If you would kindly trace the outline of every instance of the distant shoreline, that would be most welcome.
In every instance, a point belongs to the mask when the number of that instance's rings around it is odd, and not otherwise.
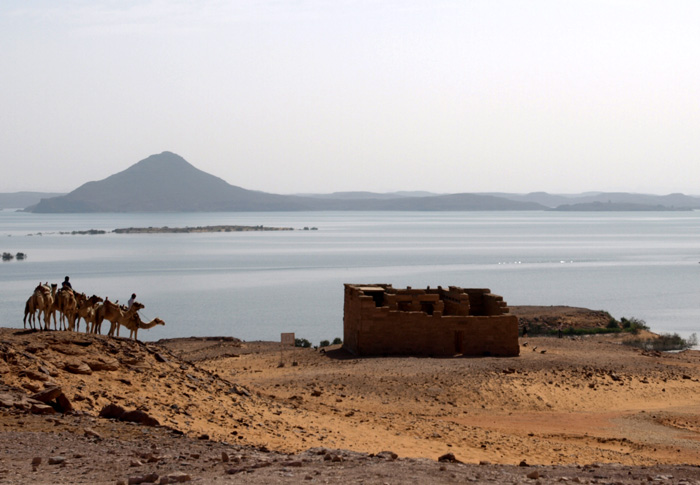
[[[284,227],[251,226],[229,225],[218,225],[216,226],[204,226],[177,228],[173,228],[165,226],[158,228],[151,227],[143,228],[138,228],[134,227],[114,229],[112,232],[117,234],[170,233],[193,233],[216,232],[232,232],[255,231],[293,231],[294,228]]]
[[[294,228],[286,227],[248,226],[228,225],[212,226],[182,227],[173,228],[169,227],[140,227],[120,228],[112,230],[100,230],[96,229],[68,231],[61,231],[57,234],[64,235],[104,235],[109,233],[124,234],[147,234],[170,233],[198,233],[221,232],[240,232],[263,231],[294,231]],[[29,236],[51,234],[40,232],[33,234],[28,234]],[[304,230],[317,230],[317,227],[304,227]]]

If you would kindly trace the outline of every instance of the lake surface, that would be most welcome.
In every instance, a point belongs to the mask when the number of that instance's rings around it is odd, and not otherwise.
[[[644,319],[655,332],[677,332],[686,337],[700,328],[700,212],[616,213],[501,212],[378,212],[66,214],[32,214],[0,210],[0,252],[26,252],[28,260],[0,263],[0,326],[21,327],[25,301],[39,282],[59,282],[68,274],[76,290],[126,301],[133,291],[147,307],[141,312],[144,319],[163,318],[167,326],[139,332],[141,340],[194,336],[230,335],[247,340],[277,340],[284,331],[315,342],[342,336],[343,283],[389,283],[397,287],[455,286],[489,288],[512,305],[569,305],[609,311],[616,319],[624,316]],[[262,225],[272,227],[294,227],[295,231],[170,234],[63,235],[62,231],[135,227],[178,227],[207,225]]]

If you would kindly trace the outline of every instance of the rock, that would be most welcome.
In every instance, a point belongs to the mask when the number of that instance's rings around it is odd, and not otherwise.
[[[376,457],[390,460],[395,460],[399,457],[398,456],[397,454],[391,451],[384,451],[377,453]]]
[[[31,344],[26,347],[26,351],[33,354],[37,353],[37,352],[45,350],[48,346],[46,344],[38,343],[34,343],[32,344]]]
[[[48,464],[51,465],[59,465],[65,463],[66,459],[65,457],[61,456],[53,456],[55,457],[50,457],[48,460]]]
[[[102,439],[102,436],[91,428],[85,428],[84,432],[84,436],[89,437],[100,439]]]
[[[536,480],[540,478],[540,475],[538,471],[536,470],[533,471],[527,474],[527,478],[534,479]]]
[[[31,398],[44,403],[49,403],[63,394],[61,387],[57,386],[51,386],[44,389],[44,390],[32,395]]]
[[[86,363],[89,368],[93,371],[114,371],[118,370],[120,366],[119,361],[113,358],[107,357],[99,357],[95,360],[87,361]]]
[[[77,347],[72,346],[69,342],[64,342],[56,344],[50,346],[52,350],[60,353],[66,355],[74,356],[83,355],[85,351]]]
[[[68,363],[64,366],[64,370],[70,373],[84,375],[92,375],[92,370],[86,363],[82,362],[80,363]]]
[[[128,478],[128,485],[138,485],[142,483],[154,483],[158,481],[159,475],[155,473],[152,473],[147,475],[133,476]]]
[[[27,377],[32,380],[40,381],[44,382],[48,380],[50,378],[49,377],[46,373],[42,373],[30,371],[25,371],[24,374]]]
[[[146,459],[148,463],[155,463],[160,461],[162,459],[156,454],[150,453],[146,455]]]
[[[66,394],[61,393],[57,398],[56,400],[58,404],[59,408],[60,411],[64,413],[68,413],[72,412],[74,408],[73,408],[72,404],[69,399],[64,395]]]
[[[192,480],[192,478],[189,474],[182,472],[175,472],[161,478],[160,483],[161,485],[166,484],[184,483]]]
[[[6,393],[2,393],[4,394],[0,394],[0,407],[4,407],[9,408],[14,407],[16,401],[18,400],[13,395]]]
[[[38,367],[39,371],[48,375],[52,377],[56,377],[58,376],[58,372],[52,367],[50,368],[42,365]]]
[[[37,466],[41,464],[42,460],[42,458],[40,457],[34,457],[32,460],[31,464],[34,466]]]
[[[99,416],[103,418],[112,419],[120,419],[124,415],[126,411],[122,407],[115,404],[108,404],[100,411]]]
[[[33,393],[39,392],[39,390],[42,389],[38,386],[32,383],[22,383],[22,387]]]
[[[520,467],[529,467],[530,465],[524,460],[522,460],[519,464]]]
[[[227,452],[223,451],[222,450],[221,457],[222,462],[226,463],[230,461],[230,457]]]
[[[231,392],[241,396],[250,397],[250,393],[245,388],[238,386],[234,384],[231,389]]]
[[[119,419],[123,421],[135,422],[136,423],[148,426],[159,426],[160,424],[157,419],[150,416],[145,412],[138,410],[133,411],[125,412]]]
[[[438,458],[438,461],[441,462],[458,463],[462,463],[461,461],[457,460],[454,454],[450,452],[443,455]]]
[[[167,363],[168,361],[163,355],[159,353],[155,353],[154,356],[155,360],[162,363]]]
[[[48,414],[52,414],[57,413],[55,409],[49,405],[36,403],[32,403],[29,411],[33,414],[41,414],[39,415]]]

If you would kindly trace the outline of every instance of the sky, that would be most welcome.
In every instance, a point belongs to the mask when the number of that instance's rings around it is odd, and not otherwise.
[[[176,153],[198,168],[243,188],[282,194],[337,191],[526,192],[574,193],[596,191],[700,194],[700,3],[696,0],[662,2],[642,0],[512,0],[3,0],[0,4],[0,193],[26,190],[68,192],[89,181],[103,179],[163,150]]]

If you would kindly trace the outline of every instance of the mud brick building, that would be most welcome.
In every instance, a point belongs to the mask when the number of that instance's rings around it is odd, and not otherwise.
[[[396,289],[388,284],[345,284],[344,317],[344,347],[352,353],[359,355],[482,356],[519,356],[518,329],[518,318],[508,314],[508,308],[502,297],[491,293],[489,289],[465,289],[453,286],[422,289]]]

